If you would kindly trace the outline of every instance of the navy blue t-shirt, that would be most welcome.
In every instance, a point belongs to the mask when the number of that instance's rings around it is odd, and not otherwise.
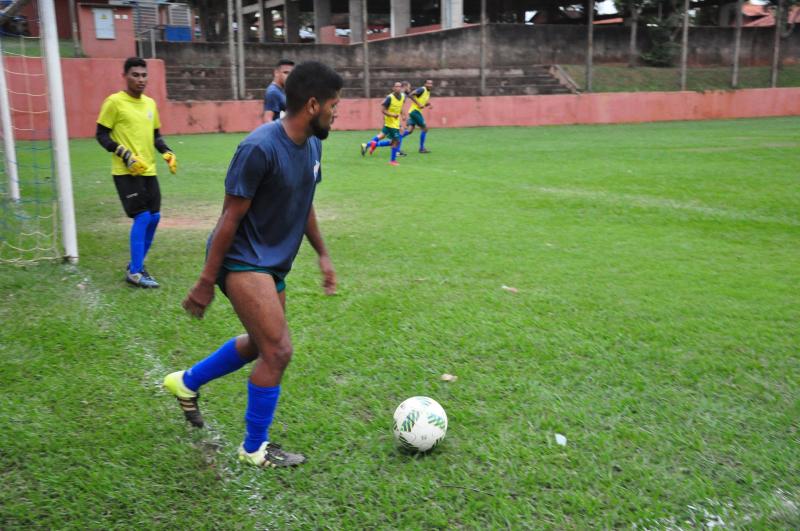
[[[281,119],[258,127],[240,143],[231,161],[225,181],[226,194],[252,199],[251,207],[241,221],[232,244],[224,258],[249,265],[267,268],[282,278],[291,270],[292,264],[302,242],[317,183],[321,182],[321,141],[315,137],[308,138],[302,145],[295,144],[284,131]]]
[[[273,81],[267,88],[265,92],[264,103],[264,111],[271,111],[276,113],[276,118],[281,117],[280,113],[286,111],[286,96],[284,91],[277,85]]]

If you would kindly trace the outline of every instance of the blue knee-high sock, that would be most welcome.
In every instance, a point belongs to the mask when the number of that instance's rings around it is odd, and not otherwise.
[[[259,387],[248,381],[248,402],[245,416],[246,432],[244,443],[244,449],[248,452],[255,452],[268,438],[268,430],[275,412],[280,392],[280,385],[272,387]]]
[[[160,218],[160,212],[150,212],[150,221],[147,227],[145,235],[144,250],[144,260],[152,244],[154,237]]]
[[[402,138],[403,138],[409,135],[414,131],[407,129],[405,130],[404,130],[402,134]]]
[[[130,233],[130,260],[129,269],[131,273],[138,273],[142,270],[145,252],[145,245],[146,233],[151,217],[150,212],[146,211],[135,216],[133,222]]]
[[[236,337],[222,345],[219,349],[184,372],[183,379],[184,385],[193,391],[196,391],[202,386],[210,381],[235,371],[247,364],[250,360],[243,359],[236,349]]]
[[[403,136],[402,138],[402,136],[398,139],[398,143],[397,147],[398,153],[402,151]]]
[[[378,143],[380,140],[378,136],[377,135],[374,137],[368,142],[366,143],[368,144],[372,142]]]
[[[391,145],[391,140],[387,139],[385,139],[378,142],[377,143],[377,147],[386,147]]]
[[[392,162],[396,161],[397,156],[399,149],[399,147],[392,147],[391,152],[391,160]]]
[[[422,131],[420,137],[420,149],[424,149],[425,147],[425,140],[427,135],[427,131]]]

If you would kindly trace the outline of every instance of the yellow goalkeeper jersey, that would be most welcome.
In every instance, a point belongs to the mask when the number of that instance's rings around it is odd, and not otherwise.
[[[110,136],[114,141],[127,147],[147,168],[142,175],[149,176],[156,176],[156,171],[154,141],[154,130],[161,127],[159,115],[155,101],[144,94],[139,98],[134,98],[123,90],[111,95],[104,100],[97,120],[98,124],[111,129]],[[130,172],[123,161],[119,157],[112,155],[112,175],[124,175]]]

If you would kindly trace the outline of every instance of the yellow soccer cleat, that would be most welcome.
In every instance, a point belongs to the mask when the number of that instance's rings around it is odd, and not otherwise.
[[[246,452],[243,444],[238,448],[239,460],[244,463],[265,468],[269,467],[274,468],[298,466],[306,461],[305,455],[287,452],[281,449],[280,445],[272,443],[264,442],[257,450],[251,453]]]
[[[202,416],[198,406],[199,393],[190,390],[183,382],[183,375],[185,371],[177,371],[166,376],[163,382],[163,387],[168,391],[175,396],[182,410],[187,421],[197,428],[202,428],[204,424]]]

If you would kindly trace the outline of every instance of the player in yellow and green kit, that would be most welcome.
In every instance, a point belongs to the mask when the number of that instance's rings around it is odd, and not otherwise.
[[[126,281],[135,286],[145,288],[156,288],[160,285],[149,275],[144,266],[144,260],[151,245],[160,219],[161,196],[156,171],[154,147],[159,151],[173,174],[177,172],[177,159],[161,136],[159,130],[161,125],[157,108],[154,100],[143,94],[147,81],[147,64],[142,58],[132,57],[125,60],[123,75],[127,88],[104,99],[97,121],[96,139],[108,151],[112,153],[112,173],[117,191],[125,212],[133,221],[130,233],[130,261],[126,270]]]
[[[384,116],[384,125],[380,134],[376,136],[366,144],[362,144],[361,149],[362,157],[368,146],[370,154],[373,153],[381,139],[386,138],[391,142],[391,154],[390,165],[398,165],[396,158],[399,152],[400,138],[400,122],[406,95],[403,91],[403,86],[401,82],[395,82],[393,88],[393,92],[388,95],[382,103],[382,112]]]
[[[423,86],[409,93],[408,96],[411,102],[409,115],[406,123],[407,127],[403,133],[403,137],[407,136],[412,133],[417,126],[421,129],[419,153],[431,153],[426,149],[425,144],[428,128],[421,111],[426,108],[431,108],[429,101],[434,80],[428,79]]]

